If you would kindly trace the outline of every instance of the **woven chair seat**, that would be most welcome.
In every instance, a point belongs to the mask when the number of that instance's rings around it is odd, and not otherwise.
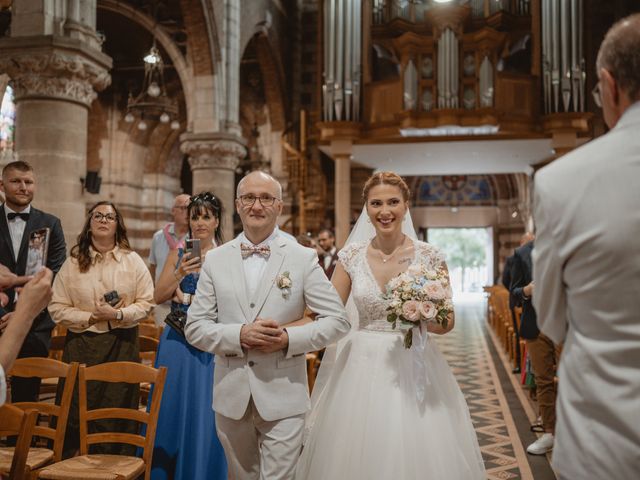
[[[40,479],[59,480],[77,479],[81,478],[85,480],[115,480],[134,479],[145,472],[145,466],[144,462],[141,458],[135,457],[115,455],[95,455],[91,454],[71,458],[48,466],[38,472]]]
[[[52,461],[54,456],[53,450],[42,448],[30,448],[28,453],[26,465],[32,470],[40,467]],[[7,475],[10,470],[14,453],[14,447],[2,447],[0,450],[0,473]]]

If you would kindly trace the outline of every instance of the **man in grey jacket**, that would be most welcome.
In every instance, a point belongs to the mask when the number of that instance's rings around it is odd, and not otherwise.
[[[553,466],[562,480],[637,478],[640,467],[640,428],[638,402],[640,395],[640,79],[640,13],[617,22],[608,32],[600,48],[597,60],[598,83],[594,92],[596,103],[602,106],[605,120],[611,131],[540,170],[535,179],[534,211],[537,228],[536,248],[533,253],[535,292],[533,299],[541,331],[557,343],[565,341],[559,371],[559,387]]]

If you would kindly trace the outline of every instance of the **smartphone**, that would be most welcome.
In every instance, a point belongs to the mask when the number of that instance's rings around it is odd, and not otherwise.
[[[109,304],[113,307],[121,300],[117,291],[113,290],[104,294],[104,298],[105,302]]]
[[[25,275],[30,276],[34,275],[44,268],[46,265],[50,233],[50,229],[46,227],[33,231],[29,234],[27,262],[25,271]]]
[[[190,253],[190,259],[197,257],[200,258],[201,254],[200,239],[186,239],[185,244],[185,253]]]

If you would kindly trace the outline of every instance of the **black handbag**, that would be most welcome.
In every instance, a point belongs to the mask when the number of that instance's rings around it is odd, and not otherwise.
[[[186,323],[187,318],[187,314],[181,310],[177,309],[171,311],[166,317],[164,321],[178,333],[185,338],[184,328]]]

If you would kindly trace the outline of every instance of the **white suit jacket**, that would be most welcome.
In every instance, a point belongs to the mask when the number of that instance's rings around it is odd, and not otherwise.
[[[271,253],[263,276],[253,298],[248,298],[239,240],[232,241],[207,253],[200,275],[194,299],[189,309],[185,332],[187,340],[199,349],[215,354],[213,408],[217,413],[233,419],[241,419],[252,397],[261,418],[270,421],[304,413],[309,407],[305,352],[320,350],[349,332],[350,327],[344,307],[338,294],[318,264],[317,253],[279,234],[271,243]],[[306,305],[317,314],[316,320],[303,326],[288,328],[289,344],[286,354],[282,351],[266,354],[251,350],[244,352],[240,344],[240,330],[243,325],[253,322],[257,317],[274,319],[282,325],[300,319],[303,315]],[[288,271],[292,284],[289,290],[278,288],[277,278]]]
[[[636,102],[609,133],[572,152],[539,171],[534,180],[534,212],[537,231],[533,260],[535,288],[533,298],[540,329],[555,342],[565,342],[560,364],[557,409],[556,441],[552,463],[563,479],[637,479],[640,471],[640,102]]]

